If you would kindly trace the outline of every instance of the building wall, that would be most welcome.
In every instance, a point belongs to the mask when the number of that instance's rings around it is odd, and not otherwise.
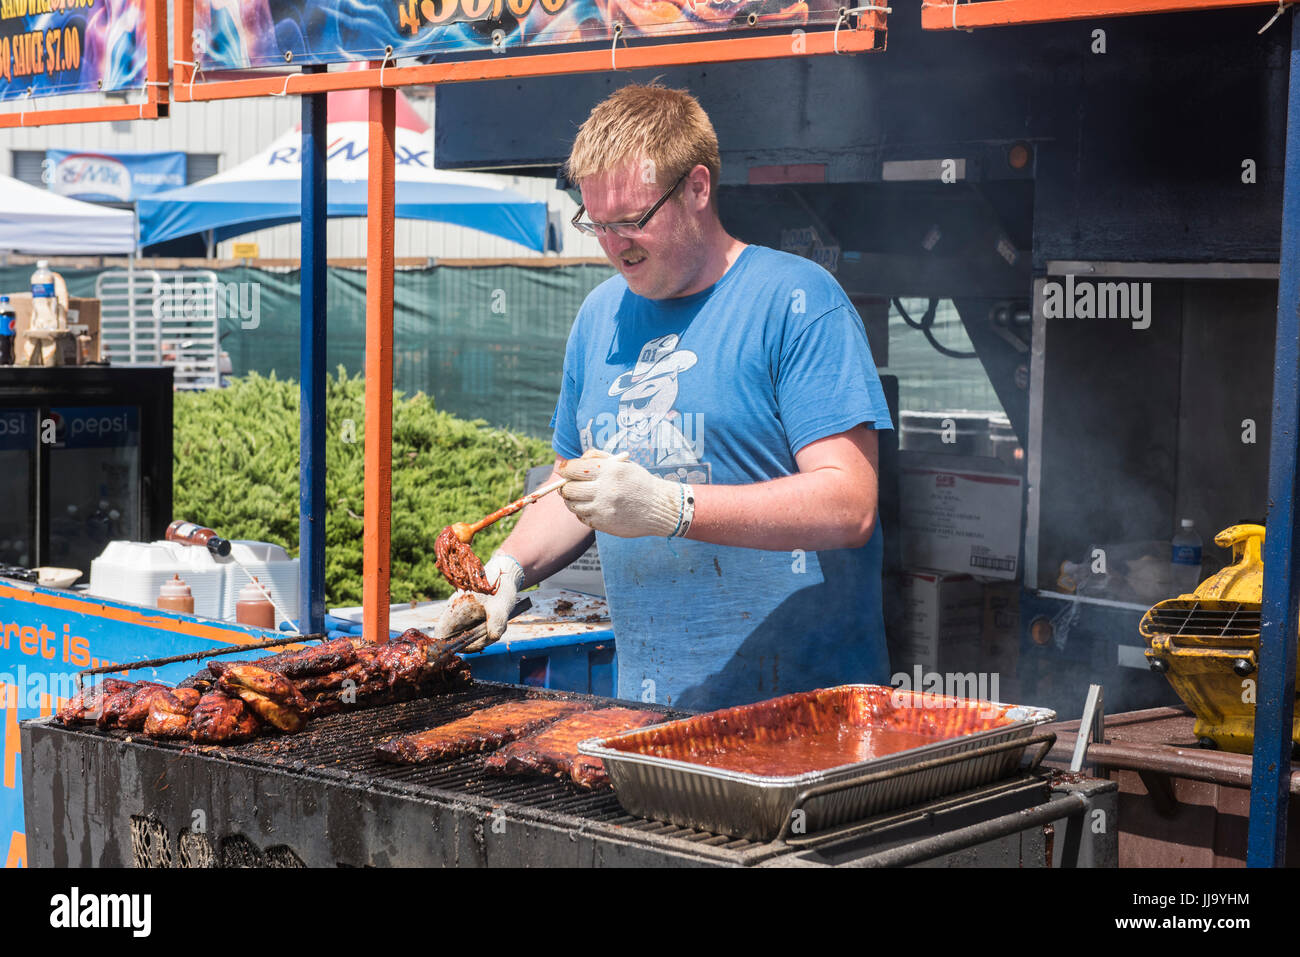
[[[63,149],[115,151],[178,151],[219,154],[218,170],[226,170],[249,158],[300,120],[301,100],[291,96],[195,103],[173,103],[168,118],[154,121],[101,123],[0,130],[0,172],[14,176],[13,151]],[[517,244],[459,226],[399,219],[395,236],[395,254],[399,257],[470,258],[534,257],[539,255]],[[554,188],[553,178],[511,177],[513,190],[563,211],[563,257],[604,257],[597,241],[566,226],[577,207],[567,195]],[[327,255],[331,257],[360,257],[365,255],[365,221],[361,219],[332,220],[328,225]],[[299,226],[287,225],[239,236],[240,241],[259,243],[261,257],[290,258],[299,256]],[[77,95],[36,101],[37,108],[80,107],[105,104],[105,97]],[[411,97],[412,107],[433,127],[434,99]],[[219,258],[231,256],[229,242],[218,243],[214,254]],[[19,103],[0,104],[0,111],[17,111]]]

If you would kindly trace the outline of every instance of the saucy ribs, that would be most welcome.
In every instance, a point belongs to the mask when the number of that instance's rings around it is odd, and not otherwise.
[[[429,730],[396,738],[379,745],[376,749],[378,756],[384,760],[396,763],[420,763],[457,757],[466,754],[491,750],[544,727],[560,719],[590,708],[586,703],[536,699],[525,699],[491,707]]]
[[[496,594],[496,584],[487,582],[483,565],[470,546],[458,537],[451,525],[442,530],[435,540],[435,565],[449,583],[459,590],[476,592],[489,595]]]
[[[538,733],[515,741],[489,757],[484,764],[490,770],[507,774],[534,773],[566,777],[587,789],[609,786],[609,778],[600,759],[578,753],[578,743],[589,738],[604,737],[662,722],[666,717],[656,712],[623,708],[608,708],[585,712],[557,721]]]

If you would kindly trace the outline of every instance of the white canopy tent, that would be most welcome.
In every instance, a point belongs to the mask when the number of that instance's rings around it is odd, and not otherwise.
[[[63,255],[81,254],[132,253],[135,247],[135,223],[132,211],[115,209],[75,200],[0,174],[0,250],[34,254]]]

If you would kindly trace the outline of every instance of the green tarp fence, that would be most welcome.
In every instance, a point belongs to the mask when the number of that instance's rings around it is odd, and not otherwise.
[[[438,408],[464,418],[483,419],[494,425],[549,439],[549,424],[559,389],[564,349],[570,326],[585,295],[613,273],[609,267],[597,265],[538,267],[511,265],[470,267],[438,266],[397,272],[395,282],[394,335],[394,381],[397,389],[410,394],[420,390],[433,397]],[[299,271],[274,271],[234,266],[217,272],[220,283],[256,285],[226,287],[229,303],[257,304],[256,316],[233,314],[223,320],[223,348],[229,353],[236,376],[254,371],[297,380],[299,371]],[[327,279],[327,361],[331,374],[340,364],[353,374],[363,370],[366,272],[331,267]],[[96,276],[104,270],[60,269],[72,296],[93,297]],[[0,266],[0,292],[27,290],[33,265]]]

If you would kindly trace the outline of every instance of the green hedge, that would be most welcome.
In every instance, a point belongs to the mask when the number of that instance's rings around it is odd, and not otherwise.
[[[254,374],[232,380],[228,389],[176,394],[174,456],[174,515],[216,528],[224,537],[275,542],[297,554],[299,384]],[[419,393],[409,397],[395,396],[393,420],[392,556],[391,593],[394,603],[445,597],[452,591],[434,566],[433,541],[440,530],[451,522],[476,520],[522,494],[527,468],[554,461],[550,446],[538,439],[488,427],[482,420],[466,421],[436,410],[432,397]],[[341,369],[327,385],[326,575],[327,603],[332,606],[361,603],[363,518],[364,382]],[[473,544],[484,560],[514,526],[512,517],[478,534]]]

